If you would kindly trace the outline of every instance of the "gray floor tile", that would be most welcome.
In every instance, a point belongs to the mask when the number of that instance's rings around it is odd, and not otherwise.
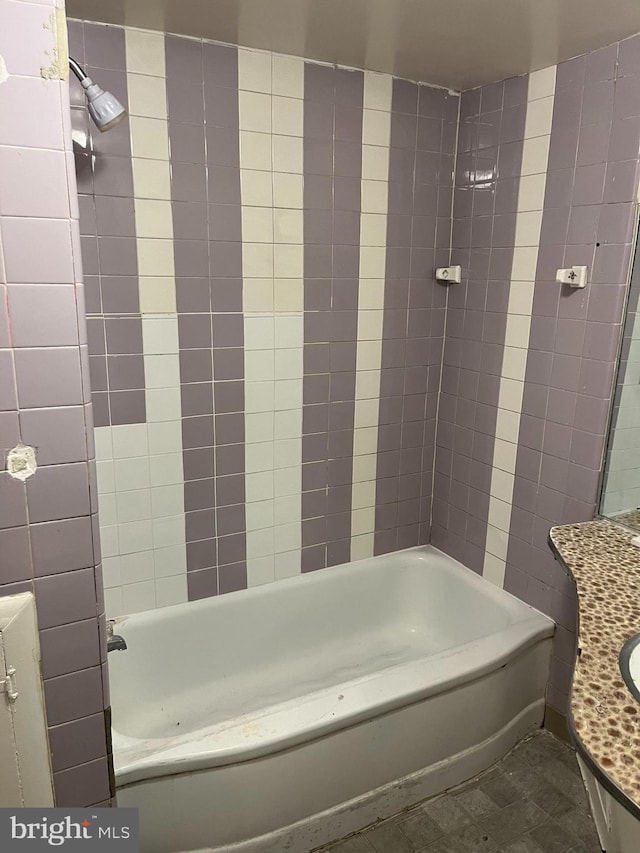
[[[595,826],[590,814],[580,808],[576,808],[557,819],[560,824],[577,840],[578,844],[583,844],[590,853],[592,849],[596,851],[601,850]]]
[[[479,788],[492,800],[501,808],[513,803],[522,798],[522,794],[504,774],[500,770],[495,770],[480,779]]]
[[[414,850],[418,850],[426,845],[431,843],[441,837],[443,833],[439,826],[427,815],[422,807],[409,813],[406,819],[399,821],[398,825],[402,832],[408,839]]]
[[[374,829],[367,831],[364,836],[376,853],[414,853],[415,849],[401,830],[397,821],[391,823],[384,823]]]
[[[571,835],[568,831],[555,821],[550,821],[542,825],[531,830],[529,834],[545,853],[564,853],[575,844],[575,836]]]
[[[490,771],[447,793],[431,799],[330,848],[331,853],[600,853],[600,847],[573,750],[545,731],[524,741]]]
[[[497,840],[499,844],[504,844],[512,841],[549,819],[547,814],[531,801],[523,799],[509,805],[498,811],[479,820],[480,825],[486,832]]]
[[[523,837],[501,848],[501,853],[543,853],[543,851],[535,841],[528,836],[523,836]]]
[[[468,789],[456,795],[452,795],[453,799],[458,802],[471,817],[475,819],[497,811],[498,805],[478,786]]]
[[[425,804],[424,808],[429,817],[446,833],[456,832],[465,826],[471,823],[471,817],[454,797],[446,795]]]

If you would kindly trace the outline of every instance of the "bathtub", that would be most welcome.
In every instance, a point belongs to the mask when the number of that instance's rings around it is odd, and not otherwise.
[[[541,726],[554,622],[429,546],[394,553],[227,595],[119,618],[115,630],[125,638],[129,649],[108,655],[112,696],[114,761],[119,805],[139,807],[142,853],[175,853],[179,851],[259,851],[304,853],[456,784],[487,768],[532,728]]]

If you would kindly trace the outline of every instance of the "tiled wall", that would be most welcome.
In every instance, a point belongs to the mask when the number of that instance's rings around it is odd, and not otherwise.
[[[109,728],[103,589],[97,521],[97,501],[84,303],[76,189],[67,101],[66,40],[57,33],[55,4],[0,0],[0,55],[8,75],[0,84],[0,381],[0,596],[31,590],[36,598],[56,800],[59,806],[105,805],[111,797],[106,738]],[[21,441],[35,447],[38,469],[25,483],[8,475],[5,455]]]
[[[288,57],[142,31],[70,21],[71,53],[128,105],[130,119],[104,135],[89,128],[74,85],[72,108],[85,262],[106,594],[109,613],[129,612],[225,592],[428,541],[434,439],[446,291],[431,278],[434,265],[448,263],[453,169],[459,97],[380,74],[331,68]]]
[[[636,259],[634,263],[626,314],[627,316],[622,345],[607,453],[600,511],[608,517],[637,509],[640,505],[640,455],[637,450],[640,445],[640,400],[639,396],[640,374],[640,324],[639,320],[640,280],[640,260],[636,249]]]
[[[434,492],[433,542],[498,584],[552,616],[558,623],[547,701],[554,707],[565,710],[572,664],[575,609],[571,583],[548,549],[547,538],[550,526],[590,519],[595,511],[633,237],[640,130],[640,38],[636,37],[518,80],[465,93],[462,97],[457,187],[466,195],[455,208],[453,261],[459,252],[467,273],[462,287],[450,291]],[[556,284],[555,269],[576,264],[589,266],[589,283],[583,291]],[[487,114],[482,103],[487,99],[498,106]],[[511,97],[514,86],[521,90],[516,104]]]

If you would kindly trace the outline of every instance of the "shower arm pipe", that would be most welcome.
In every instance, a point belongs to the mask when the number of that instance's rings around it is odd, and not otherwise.
[[[69,56],[69,66],[79,81],[83,81],[88,76],[77,62],[76,60]]]

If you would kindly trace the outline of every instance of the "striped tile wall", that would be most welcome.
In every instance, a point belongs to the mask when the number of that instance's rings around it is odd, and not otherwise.
[[[233,591],[429,539],[432,454],[446,293],[429,278],[433,264],[447,262],[458,96],[381,75],[334,68],[280,55],[149,32],[86,23],[81,26],[83,58],[130,107],[130,119],[89,153],[78,150],[83,231],[91,275],[91,347],[96,403],[104,413],[96,433],[108,608],[114,614]],[[396,536],[389,514],[389,483],[393,478],[406,498],[397,517],[403,531]],[[101,259],[113,238],[123,266],[103,268]],[[398,378],[396,359],[402,349],[401,393],[380,401]],[[120,367],[122,388],[109,381],[109,365]],[[397,458],[401,466],[395,479],[384,472]],[[116,407],[127,419],[114,419],[114,399],[132,403]],[[106,199],[112,219],[95,215]],[[398,407],[405,385],[410,399]]]

